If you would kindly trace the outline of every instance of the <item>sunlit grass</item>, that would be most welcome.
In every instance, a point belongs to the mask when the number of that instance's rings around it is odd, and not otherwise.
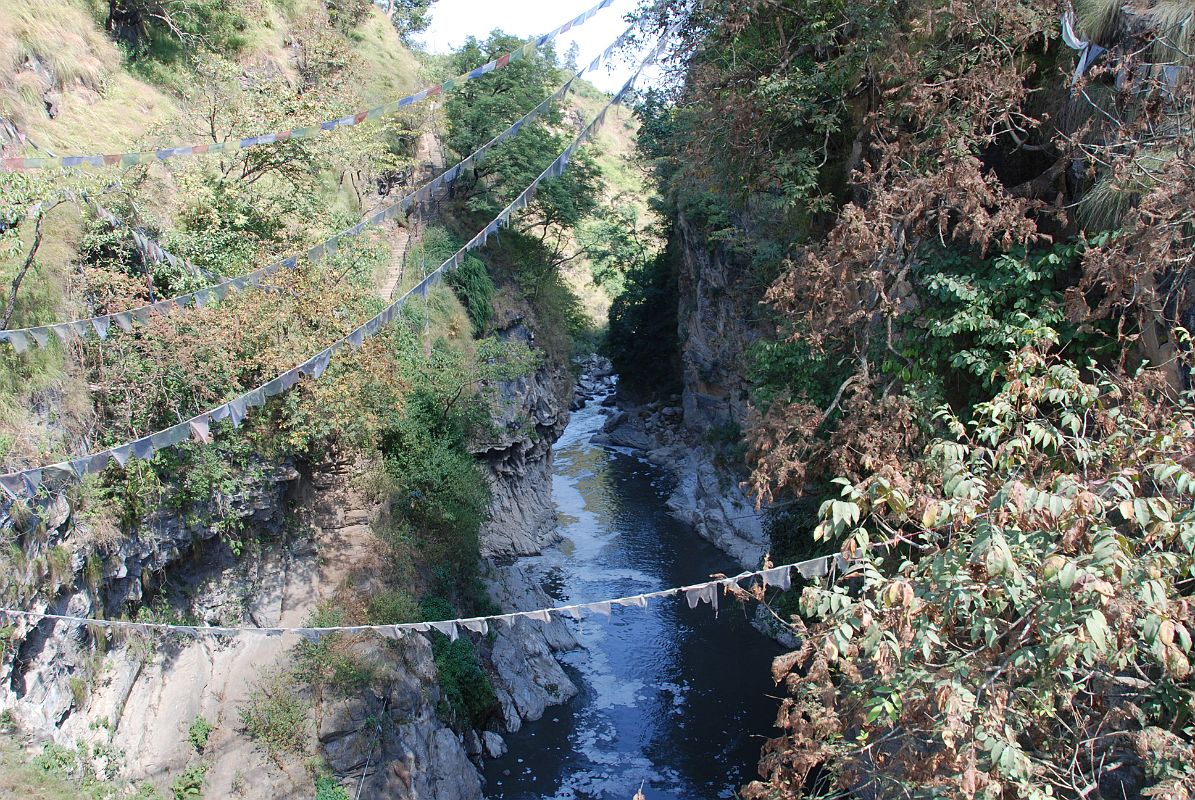
[[[354,52],[366,63],[362,71],[364,80],[358,89],[369,106],[400,98],[419,88],[420,66],[414,54],[401,42],[397,33],[387,17],[377,9],[373,10],[350,36]]]

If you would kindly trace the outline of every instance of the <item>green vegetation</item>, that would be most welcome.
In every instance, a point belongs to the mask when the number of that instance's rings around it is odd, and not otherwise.
[[[28,759],[19,744],[4,732],[0,732],[0,796],[38,800],[117,800],[122,797],[137,800],[160,800],[160,795],[149,785],[135,787],[115,778],[121,762],[120,754],[102,745],[74,749],[48,743],[34,759]]]
[[[197,48],[234,54],[245,43],[242,34],[248,24],[236,5],[223,0],[112,0],[104,28],[113,32],[131,62],[147,61],[168,64],[182,60]],[[145,69],[147,76],[153,77],[155,72]]]
[[[605,349],[620,376],[621,384],[632,390],[665,395],[674,393],[680,388],[679,354],[677,336],[677,281],[673,249],[667,248],[653,259],[629,270],[625,276],[623,292],[611,303]]]
[[[197,716],[189,727],[187,737],[189,742],[198,754],[202,755],[206,747],[211,733],[215,730],[214,726],[210,723],[201,715]]]
[[[189,767],[172,781],[171,792],[174,800],[196,800],[202,798],[207,765],[198,764]]]
[[[449,717],[480,730],[497,709],[498,702],[489,677],[479,663],[475,647],[469,639],[463,637],[451,642],[444,634],[434,633],[432,642],[433,652],[439,676],[439,683],[449,710]]]
[[[315,688],[318,693],[328,689],[343,695],[351,695],[359,692],[369,684],[373,676],[372,670],[347,650],[352,638],[342,634],[320,636],[317,641],[305,641],[295,648],[293,675],[295,679]],[[325,602],[307,619],[306,625],[310,627],[338,627],[346,624],[344,611]]]
[[[347,790],[336,782],[335,779],[327,775],[319,775],[315,780],[315,800],[351,800],[350,796]]]
[[[819,581],[779,605],[803,645],[772,666],[787,695],[757,780],[742,791],[751,800],[872,796],[996,798],[1187,796],[1195,789],[1191,654],[1195,533],[1191,493],[1191,259],[1195,160],[1187,97],[1156,77],[1190,65],[1190,3],[1152,3],[1130,10],[1103,0],[1075,2],[1080,36],[1110,49],[1096,67],[1072,85],[1077,56],[1060,44],[1056,10],[1041,3],[885,2],[688,3],[665,0],[642,11],[644,30],[684,29],[672,41],[677,83],[641,98],[639,147],[660,188],[660,208],[691,251],[680,283],[660,269],[627,280],[627,291],[611,308],[611,350],[623,374],[665,361],[659,350],[636,351],[655,310],[699,299],[679,292],[709,276],[744,310],[763,302],[766,312],[736,332],[752,389],[746,432],[751,487],[760,500],[785,503],[772,522],[774,558],[838,551],[861,560],[848,580]],[[717,276],[700,275],[703,256],[717,254]]]
[[[266,752],[274,756],[306,753],[310,743],[308,715],[311,706],[296,693],[292,677],[284,672],[268,673],[260,680],[239,713],[242,726],[246,734],[257,742]]]
[[[367,602],[367,616],[369,623],[378,625],[399,624],[420,621],[422,617],[422,612],[418,601],[409,593],[400,589],[394,589],[371,595]]]
[[[463,260],[460,266],[447,274],[446,281],[465,308],[473,325],[473,335],[479,337],[486,334],[494,312],[493,305],[497,290],[485,263],[475,255],[469,254]],[[419,241],[412,246],[407,256],[407,263],[418,266],[422,271],[429,272],[442,264],[462,246],[463,242],[445,228],[433,225],[424,231]]]

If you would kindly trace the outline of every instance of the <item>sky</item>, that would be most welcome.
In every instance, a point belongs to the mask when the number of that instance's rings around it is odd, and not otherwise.
[[[431,26],[417,40],[433,53],[446,53],[458,48],[470,34],[482,40],[496,27],[525,39],[546,33],[594,6],[599,0],[436,0],[431,7]],[[576,41],[580,49],[578,65],[588,64],[626,29],[625,15],[639,6],[639,0],[615,0],[610,7],[602,10],[582,25],[557,38],[555,44],[557,54],[562,59],[572,43]],[[616,92],[634,71],[639,59],[632,64],[627,56],[615,56],[612,60],[614,68],[604,65],[596,72],[586,74],[585,78],[606,92]]]

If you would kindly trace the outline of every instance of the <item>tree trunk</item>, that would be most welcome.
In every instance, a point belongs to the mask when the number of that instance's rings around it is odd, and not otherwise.
[[[29,251],[12,282],[8,298],[6,302],[2,320],[0,320],[0,329],[7,330],[12,316],[14,312],[17,295],[24,279],[33,262],[40,245],[42,237],[42,227],[43,213],[38,213],[36,217],[33,241]]]

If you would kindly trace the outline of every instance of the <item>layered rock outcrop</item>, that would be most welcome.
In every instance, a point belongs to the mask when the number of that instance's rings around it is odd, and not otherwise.
[[[558,540],[551,491],[551,448],[567,425],[568,411],[561,400],[572,380],[563,366],[542,367],[531,375],[502,382],[496,386],[495,436],[476,449],[475,454],[485,462],[490,473],[492,496],[490,519],[481,530],[481,550],[483,558],[507,559],[536,553]],[[520,324],[504,333],[504,338],[532,343],[531,333]]]
[[[677,485],[668,501],[668,509],[747,568],[756,568],[770,547],[763,517],[740,487],[741,467],[726,457],[726,451],[738,443],[746,421],[749,397],[748,350],[761,333],[756,317],[761,292],[750,265],[740,263],[724,245],[710,242],[701,230],[682,215],[676,219],[678,286],[678,343],[682,368],[682,393],[667,403],[658,402],[642,406],[624,403],[624,411],[611,417],[594,442],[642,451],[652,461],[673,471]]]

